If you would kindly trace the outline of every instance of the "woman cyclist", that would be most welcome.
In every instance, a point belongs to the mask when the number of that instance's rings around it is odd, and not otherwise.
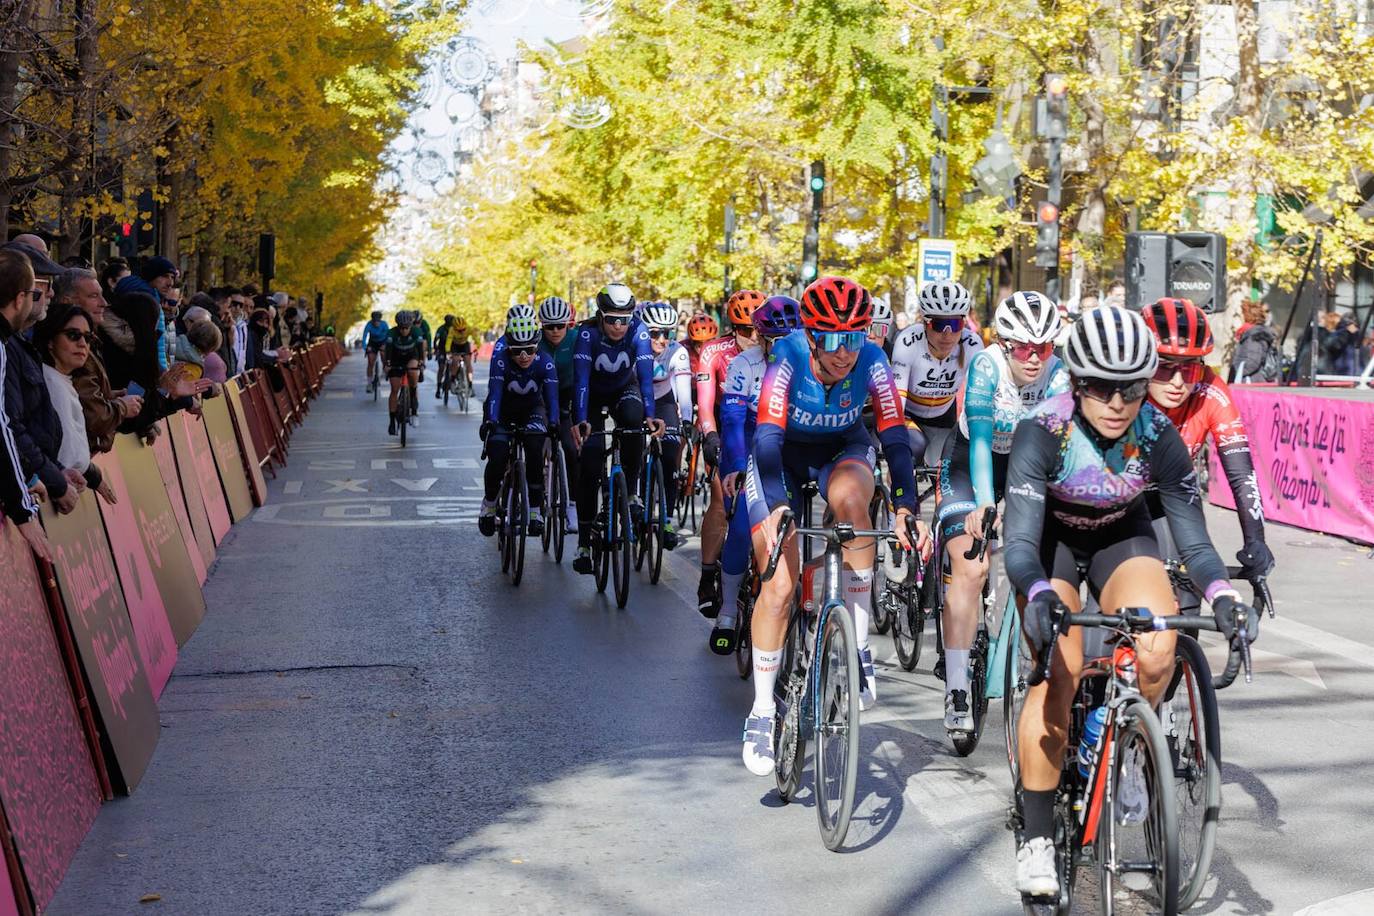
[[[682,446],[681,426],[692,421],[692,376],[687,349],[675,340],[678,322],[677,309],[665,302],[648,302],[642,310],[639,318],[647,328],[654,357],[653,378],[655,405],[654,416],[665,423],[665,432],[660,441],[664,468],[664,494],[668,507],[676,505],[678,477],[675,471],[680,465]],[[671,518],[664,518],[663,523],[664,548],[672,550],[679,544],[678,534]]]
[[[901,421],[901,409],[890,368],[880,348],[866,340],[873,309],[867,289],[845,277],[821,277],[804,291],[800,309],[805,329],[775,342],[760,390],[758,422],[745,485],[751,524],[761,535],[759,562],[764,565],[778,537],[783,511],[802,495],[802,484],[815,479],[836,521],[869,528],[868,510],[874,490],[874,453],[860,415],[865,402],[872,396],[884,453],[891,475],[897,537],[910,549],[905,522],[918,516],[910,447]],[[775,703],[773,694],[781,659],[789,606],[800,569],[796,533],[788,533],[781,565],[757,598],[751,631],[755,700],[745,725],[743,755],[746,767],[757,776],[773,772]],[[876,684],[868,635],[874,543],[861,538],[846,547],[843,592],[850,600],[861,661],[861,701],[866,709],[876,700]],[[920,551],[929,553],[929,534],[918,521]]]
[[[1213,348],[1213,338],[1204,312],[1187,299],[1164,298],[1142,308],[1142,317],[1156,336],[1160,362],[1149,386],[1149,401],[1164,412],[1178,429],[1191,457],[1195,460],[1210,435],[1234,498],[1244,543],[1236,556],[1243,569],[1241,575],[1252,581],[1269,575],[1275,560],[1265,541],[1264,515],[1245,426],[1226,383],[1201,361]],[[1156,499],[1151,499],[1152,516],[1162,518],[1162,510]],[[1185,608],[1195,607],[1195,596],[1183,595]],[[1171,545],[1165,545],[1167,553],[1172,553]]]
[[[1019,421],[1044,400],[1068,390],[1068,376],[1052,349],[1062,321],[1054,302],[1038,292],[1016,292],[999,305],[993,318],[998,344],[978,352],[970,363],[957,426],[941,464],[937,525],[950,567],[941,628],[945,655],[945,728],[951,732],[970,732],[974,726],[969,695],[969,658],[977,628],[982,589],[990,570],[986,555],[971,560],[964,557],[983,530],[985,514],[996,515],[996,505],[1003,497],[1012,438]]]
[[[538,306],[538,317],[542,331],[540,350],[554,362],[558,377],[559,394],[558,399],[560,416],[571,417],[574,387],[573,356],[576,336],[570,333],[575,321],[571,306],[560,297],[552,296],[543,300]],[[577,481],[577,453],[571,437],[571,423],[565,423],[560,426],[559,440],[563,449],[568,482]],[[567,529],[569,533],[577,533],[577,518],[575,501],[569,501],[567,508]]]
[[[399,423],[405,420],[398,415],[399,394],[402,384],[409,384],[412,413],[416,410],[415,394],[424,357],[424,344],[422,338],[414,332],[410,311],[397,311],[395,318],[396,324],[385,340],[382,351],[383,364],[390,385],[389,404],[389,435],[397,435]]]
[[[894,345],[892,363],[900,396],[904,399],[913,453],[917,461],[932,467],[941,460],[945,443],[951,437],[958,415],[957,394],[962,390],[968,365],[983,345],[977,335],[966,327],[971,301],[970,291],[955,281],[933,281],[923,287],[918,298],[922,322],[911,326],[898,335]]]
[[[894,347],[895,339],[893,332],[894,328],[894,315],[890,306],[884,299],[875,297],[873,301],[873,317],[868,334],[868,339],[883,349],[885,354],[891,362]]]
[[[737,640],[738,607],[737,600],[749,563],[751,544],[757,549],[750,530],[749,513],[743,495],[743,478],[756,429],[759,393],[773,341],[802,328],[800,304],[789,296],[774,296],[764,301],[751,317],[761,345],[746,350],[732,361],[727,370],[721,414],[722,445],[720,470],[722,489],[727,501],[736,501],[721,555],[723,605],[711,633],[709,645],[713,652],[723,655],[734,653]]]
[[[1059,613],[1080,610],[1081,567],[1103,610],[1142,606],[1158,616],[1176,614],[1176,605],[1145,502],[1146,488],[1156,487],[1174,539],[1194,581],[1210,601],[1220,630],[1229,639],[1235,636],[1237,611],[1244,607],[1208,537],[1191,461],[1180,435],[1164,414],[1144,400],[1158,361],[1154,337],[1138,313],[1106,305],[1083,316],[1070,334],[1064,357],[1071,376],[1071,391],[1046,400],[1015,430],[1007,479],[1004,558],[1007,574],[1018,594],[1025,596],[1024,625],[1026,637],[1037,654],[1057,642],[1048,679],[1029,690],[1018,726],[1025,839],[1017,854],[1017,888],[1025,895],[1040,897],[1059,893],[1053,844],[1053,801],[1062,766],[1070,709],[1082,665],[1082,630],[1073,627],[1057,638]],[[1144,636],[1137,643],[1137,669],[1141,694],[1156,704],[1167,686],[1174,664],[1174,633],[1165,630]],[[1139,821],[1148,802],[1139,768],[1131,765],[1123,778],[1116,814],[1126,822]]]
[[[701,352],[705,344],[719,336],[719,326],[715,320],[704,312],[698,311],[692,315],[687,324],[687,340],[684,346],[688,352],[691,363],[691,367],[694,379],[699,370]],[[693,397],[695,400],[696,394],[694,387]]]

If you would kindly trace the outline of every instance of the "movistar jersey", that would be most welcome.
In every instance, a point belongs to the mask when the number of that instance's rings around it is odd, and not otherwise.
[[[574,381],[574,422],[586,422],[590,395],[594,392],[600,395],[612,394],[637,383],[644,403],[645,418],[654,417],[653,374],[654,357],[646,327],[636,319],[631,322],[625,335],[617,342],[603,336],[598,320],[593,318],[579,325],[573,357]]]
[[[529,368],[522,369],[516,364],[506,345],[506,338],[502,337],[493,348],[484,418],[491,422],[501,422],[503,406],[509,416],[527,416],[542,399],[550,428],[558,426],[558,377],[555,365],[546,353],[537,352]]]

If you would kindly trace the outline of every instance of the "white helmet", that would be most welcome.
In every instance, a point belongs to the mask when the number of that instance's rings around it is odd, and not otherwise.
[[[596,296],[596,302],[599,313],[624,314],[633,313],[636,303],[634,295],[626,285],[621,283],[610,283],[601,289]]]
[[[671,330],[676,329],[678,322],[678,312],[671,304],[664,302],[650,302],[645,303],[639,319],[648,327],[659,329]]]
[[[533,343],[539,340],[542,332],[534,308],[526,304],[517,304],[509,309],[506,316],[506,334],[513,343],[522,345]]]
[[[1075,379],[1092,378],[1113,381],[1129,381],[1147,379],[1153,376],[1159,361],[1155,337],[1139,313],[1116,306],[1102,306],[1083,315],[1070,332],[1064,354],[1064,360]]]
[[[872,297],[872,309],[871,328],[881,326],[890,334],[894,318],[893,312],[886,299],[878,297]]]
[[[540,303],[538,313],[539,321],[546,325],[565,325],[572,321],[572,310],[566,301],[556,296],[549,296]]]
[[[1039,344],[1055,340],[1062,326],[1062,321],[1056,304],[1043,294],[1033,291],[1018,291],[1001,302],[995,312],[994,327],[1000,340],[1012,342]]]
[[[971,295],[968,289],[958,282],[950,280],[929,281],[921,290],[918,299],[921,312],[923,318],[938,317],[967,317],[971,306]]]

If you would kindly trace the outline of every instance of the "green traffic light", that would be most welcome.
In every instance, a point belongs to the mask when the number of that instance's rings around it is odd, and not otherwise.
[[[810,186],[813,192],[819,192],[823,190],[825,186],[825,178],[817,176],[819,177],[812,177],[810,181]]]
[[[807,281],[812,280],[816,274],[816,266],[809,264],[807,264],[802,266],[802,278]]]

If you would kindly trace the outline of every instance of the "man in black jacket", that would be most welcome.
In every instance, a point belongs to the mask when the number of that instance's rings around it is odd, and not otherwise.
[[[4,399],[0,397],[0,507],[38,556],[49,561],[52,557],[50,547],[37,518],[38,506],[29,489],[19,453],[4,406]],[[41,299],[43,292],[35,287],[33,270],[26,255],[13,251],[0,251],[0,383],[8,388],[8,342],[15,337],[16,329],[25,322],[35,300],[35,294]]]

